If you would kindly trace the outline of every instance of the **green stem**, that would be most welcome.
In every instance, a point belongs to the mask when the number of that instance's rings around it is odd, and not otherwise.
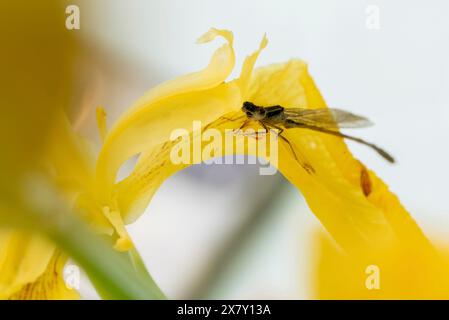
[[[165,296],[147,272],[142,272],[142,268],[139,268],[137,273],[127,256],[114,251],[106,241],[92,233],[85,225],[71,214],[66,215],[64,223],[70,225],[70,228],[61,228],[50,230],[49,235],[60,247],[65,252],[82,266],[101,296],[106,299],[165,299]]]
[[[166,299],[165,295],[163,293],[159,288],[151,275],[148,271],[145,265],[145,264],[136,248],[135,247],[129,251],[129,256],[136,272],[139,274],[143,281],[146,281],[149,286],[156,288],[158,288],[158,294],[160,299]]]
[[[131,299],[135,300],[158,299],[165,299],[164,295],[146,270],[142,261],[135,265],[128,255],[115,251],[110,244],[91,230],[86,223],[64,205],[55,194],[47,191],[40,196],[50,201],[44,201],[46,205],[39,208],[24,205],[25,202],[13,197],[4,197],[0,194],[0,206],[21,222],[16,226],[35,231],[37,228],[55,242],[58,247],[77,262],[86,272],[101,297],[105,299]],[[10,220],[8,224],[13,225],[17,222]],[[7,224],[8,221],[1,221]]]

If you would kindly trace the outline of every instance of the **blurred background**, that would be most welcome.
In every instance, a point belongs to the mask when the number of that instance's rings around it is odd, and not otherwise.
[[[354,133],[389,150],[398,160],[397,165],[389,165],[367,148],[348,143],[354,154],[381,177],[399,197],[426,233],[436,241],[449,241],[449,208],[446,201],[449,157],[449,2],[442,0],[423,1],[409,0],[384,1],[380,0],[250,1],[163,0],[157,1],[133,0],[128,1],[112,0],[74,1],[80,7],[81,29],[70,31],[82,37],[86,48],[78,64],[82,74],[78,81],[74,103],[85,107],[85,114],[78,115],[77,129],[86,135],[97,137],[92,109],[101,104],[107,110],[110,123],[146,91],[160,82],[204,67],[217,44],[195,45],[195,39],[211,27],[226,28],[234,31],[238,73],[244,57],[255,49],[264,33],[268,35],[269,45],[258,61],[258,65],[285,61],[293,57],[303,59],[309,63],[310,71],[329,106],[341,108],[369,117],[377,125]],[[201,165],[187,169],[172,177],[161,187],[143,216],[129,230],[151,273],[164,292],[171,298],[197,297],[247,299],[299,299],[311,297],[311,277],[314,261],[312,236],[321,226],[306,205],[300,193],[279,176],[258,176],[258,165]],[[80,287],[83,298],[94,299],[98,296],[85,278]]]

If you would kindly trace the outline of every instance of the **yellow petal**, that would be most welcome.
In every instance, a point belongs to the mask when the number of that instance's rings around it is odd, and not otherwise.
[[[92,151],[88,141],[77,135],[64,114],[61,111],[55,118],[55,124],[51,131],[45,155],[44,163],[48,166],[49,175],[57,185],[63,196],[67,197],[69,201],[73,200],[78,212],[98,231],[112,236],[114,229],[119,238],[116,245],[117,250],[127,250],[133,245],[125,229],[119,213],[107,206],[102,206],[97,203],[95,195],[94,180],[94,171],[95,163]],[[97,108],[97,119],[101,135],[104,135],[106,130],[105,113],[102,108]]]
[[[412,241],[426,249],[433,250],[431,245],[416,223],[397,198],[379,178],[359,161],[354,158],[341,138],[302,129],[285,130],[285,135],[297,149],[315,168],[316,173],[311,175],[302,170],[297,163],[283,165],[283,161],[289,158],[280,156],[280,171],[303,193],[309,206],[337,242],[347,251],[366,250],[371,247],[389,246],[394,239],[403,242]],[[288,63],[259,69],[255,74],[249,100],[263,105],[280,104],[286,107],[323,108],[327,106],[308,73],[306,65],[299,60],[293,60]],[[370,193],[365,195],[362,185],[365,180],[370,184]]]
[[[67,118],[60,109],[54,118],[54,124],[50,131],[45,151],[43,160],[49,171],[49,176],[51,176],[62,190],[67,193],[85,191],[92,188],[94,174],[95,158],[88,141],[75,134]]]
[[[153,193],[160,181],[152,176],[150,167],[169,166],[164,159],[161,164],[156,158],[163,159],[158,153],[169,151],[172,144],[166,142],[173,129],[180,128],[190,129],[192,125],[192,120],[199,121],[206,126],[223,115],[239,110],[243,101],[241,96],[248,88],[254,65],[260,53],[266,46],[268,41],[265,35],[262,40],[258,50],[246,58],[239,79],[230,83],[223,83],[232,70],[235,62],[234,53],[232,47],[233,37],[231,31],[212,29],[197,40],[201,43],[208,42],[219,36],[223,37],[229,42],[216,51],[207,68],[203,71],[167,82],[152,90],[136,103],[134,107],[120,119],[119,123],[127,126],[126,130],[134,130],[133,136],[124,137],[124,132],[117,134],[116,141],[108,140],[109,145],[102,149],[99,164],[103,159],[110,159],[113,155],[108,155],[110,146],[115,145],[119,149],[115,153],[120,155],[120,163],[133,154],[142,152],[133,174],[118,185],[117,200],[119,204],[119,209],[127,223],[132,221],[142,213]],[[138,147],[131,151],[124,150],[124,146],[132,146]],[[161,101],[148,106],[151,101]],[[141,131],[140,135],[136,133],[137,129]],[[162,172],[170,172],[170,168]],[[116,172],[117,166],[111,171]],[[140,111],[145,106],[145,110]]]
[[[320,233],[317,237],[313,250],[314,254],[313,277],[313,298],[320,299],[449,299],[449,259],[449,251],[438,252],[424,249],[419,243],[417,244],[412,240],[408,243],[397,244],[388,248],[367,249],[354,255],[348,255],[341,251],[333,241],[326,236]]]
[[[13,300],[70,300],[79,299],[79,294],[73,289],[68,288],[63,277],[63,271],[67,258],[60,252],[56,251],[49,262],[45,271],[33,282],[28,283],[24,287],[9,298]]]
[[[68,201],[73,202],[77,207],[79,212],[95,227],[99,230],[106,232],[111,232],[111,225],[104,216],[101,207],[97,205],[95,198],[94,180],[95,164],[95,159],[93,149],[87,140],[76,134],[64,113],[61,111],[55,115],[54,125],[51,129],[47,144],[45,149],[43,162],[47,170],[48,176],[60,191],[62,196],[66,197]]]
[[[237,80],[241,89],[242,96],[248,96],[248,88],[250,84],[252,77],[254,66],[262,50],[267,46],[268,42],[266,35],[265,34],[259,46],[258,50],[257,50],[245,59],[241,72],[239,79]]]
[[[212,41],[218,37],[223,37],[227,42],[215,51],[207,67],[201,71],[188,74],[166,82],[156,87],[151,90],[135,103],[134,107],[129,110],[128,114],[133,112],[139,108],[145,107],[150,103],[175,95],[187,92],[206,90],[214,87],[226,80],[234,67],[235,63],[235,56],[233,48],[233,35],[231,31],[212,28],[197,40],[197,43],[202,44]]]
[[[238,109],[242,102],[239,89],[234,83],[226,83],[209,90],[177,96],[164,100],[148,114],[142,114],[140,118],[147,123],[141,122],[149,128],[144,140],[135,135],[133,143],[140,144],[142,154],[132,173],[117,185],[114,193],[118,203],[118,208],[127,223],[131,222],[141,214],[148,203],[150,197],[164,179],[185,166],[173,164],[170,159],[170,152],[174,142],[169,141],[170,134],[174,129],[183,128],[190,132],[190,140],[193,135],[192,121],[199,121],[203,126],[200,130],[225,114],[231,113]],[[151,144],[144,144],[150,140]],[[122,149],[125,144],[121,143]]]
[[[54,246],[50,243],[39,236],[23,232],[2,230],[0,233],[0,299],[5,299],[21,289],[26,284],[34,282],[44,273],[54,252]]]
[[[363,246],[368,242],[374,245],[388,244],[394,236],[393,231],[386,218],[385,213],[367,200],[361,187],[360,180],[361,173],[364,168],[351,154],[341,138],[303,129],[290,129],[284,131],[283,135],[290,141],[296,152],[303,161],[313,166],[315,173],[310,174],[296,161],[288,146],[281,140],[279,163],[279,168],[283,175],[302,192],[309,206],[325,227],[344,248],[354,250],[358,245]],[[322,108],[326,105],[314,83],[308,73],[306,64],[299,60],[292,60],[287,63],[268,66],[255,71],[249,93],[248,100],[258,105],[266,106],[273,105],[281,105],[287,108],[293,107],[308,108]]]
[[[126,251],[132,248],[133,246],[132,242],[127,232],[122,219],[120,212],[112,210],[108,207],[103,207],[103,213],[112,225],[116,231],[119,238],[116,242],[115,249],[119,251]]]
[[[99,188],[108,192],[114,181],[118,170],[124,161],[137,154],[156,145],[169,137],[172,126],[185,127],[186,123],[186,118],[191,119],[196,116],[198,120],[202,120],[207,113],[206,109],[213,109],[217,107],[203,101],[215,96],[222,100],[229,100],[233,90],[228,86],[219,87],[224,82],[231,72],[234,66],[235,60],[232,44],[232,33],[224,30],[212,29],[200,38],[201,42],[211,41],[218,36],[224,37],[227,42],[223,46],[216,50],[209,64],[204,70],[184,76],[162,84],[151,90],[147,94],[137,101],[133,107],[129,109],[111,129],[106,139],[97,163],[97,177],[100,184]],[[204,95],[202,106],[190,109],[190,115],[185,114],[188,109],[184,107],[184,100],[188,105],[197,95]],[[224,111],[218,102],[218,110],[210,111],[213,115]],[[147,139],[141,137],[152,137]]]

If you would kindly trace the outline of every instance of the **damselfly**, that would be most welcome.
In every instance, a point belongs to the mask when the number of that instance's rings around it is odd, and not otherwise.
[[[257,121],[266,131],[267,133],[274,129],[277,130],[277,136],[288,144],[296,160],[299,161],[296,153],[290,142],[282,134],[285,129],[291,129],[295,128],[312,130],[348,139],[365,145],[375,150],[378,154],[391,163],[395,162],[394,158],[386,151],[372,143],[366,141],[360,138],[341,133],[339,128],[360,128],[369,126],[373,124],[367,118],[353,114],[349,112],[338,109],[326,108],[313,109],[297,108],[285,108],[279,105],[264,107],[256,105],[250,102],[244,102],[242,109],[246,116],[246,119],[238,130],[239,131],[253,121]],[[302,163],[305,168],[311,169],[310,165]]]

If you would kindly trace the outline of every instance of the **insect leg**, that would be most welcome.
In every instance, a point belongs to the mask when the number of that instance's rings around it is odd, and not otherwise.
[[[204,129],[205,130],[209,129],[212,126],[216,126],[224,124],[225,120],[226,121],[234,122],[244,118],[247,115],[239,115],[238,117],[232,118],[225,117],[223,116],[205,126]]]
[[[243,123],[238,129],[234,130],[234,133],[237,133],[243,129],[250,121],[249,119],[246,119]]]
[[[247,116],[245,115],[241,115],[237,117],[233,119],[234,118],[223,117],[225,116],[220,117],[220,119],[222,119],[233,122],[243,118]]]
[[[289,147],[295,159],[309,174],[314,173],[315,173],[315,170],[302,155],[301,158],[303,159],[299,159],[291,143],[282,134],[284,130],[284,129],[278,126],[271,124],[266,124],[261,122],[261,124],[265,129],[265,130],[269,131],[268,128],[273,128],[278,130],[277,135],[277,137],[281,138]]]
[[[234,133],[237,133],[243,129],[248,123],[252,121],[253,120],[247,119],[241,126],[239,129],[235,130],[234,129]],[[241,135],[248,136],[255,136],[256,139],[258,139],[260,133],[261,134],[263,133],[256,132],[252,133],[244,133]],[[262,134],[264,134],[265,136],[266,132]]]

